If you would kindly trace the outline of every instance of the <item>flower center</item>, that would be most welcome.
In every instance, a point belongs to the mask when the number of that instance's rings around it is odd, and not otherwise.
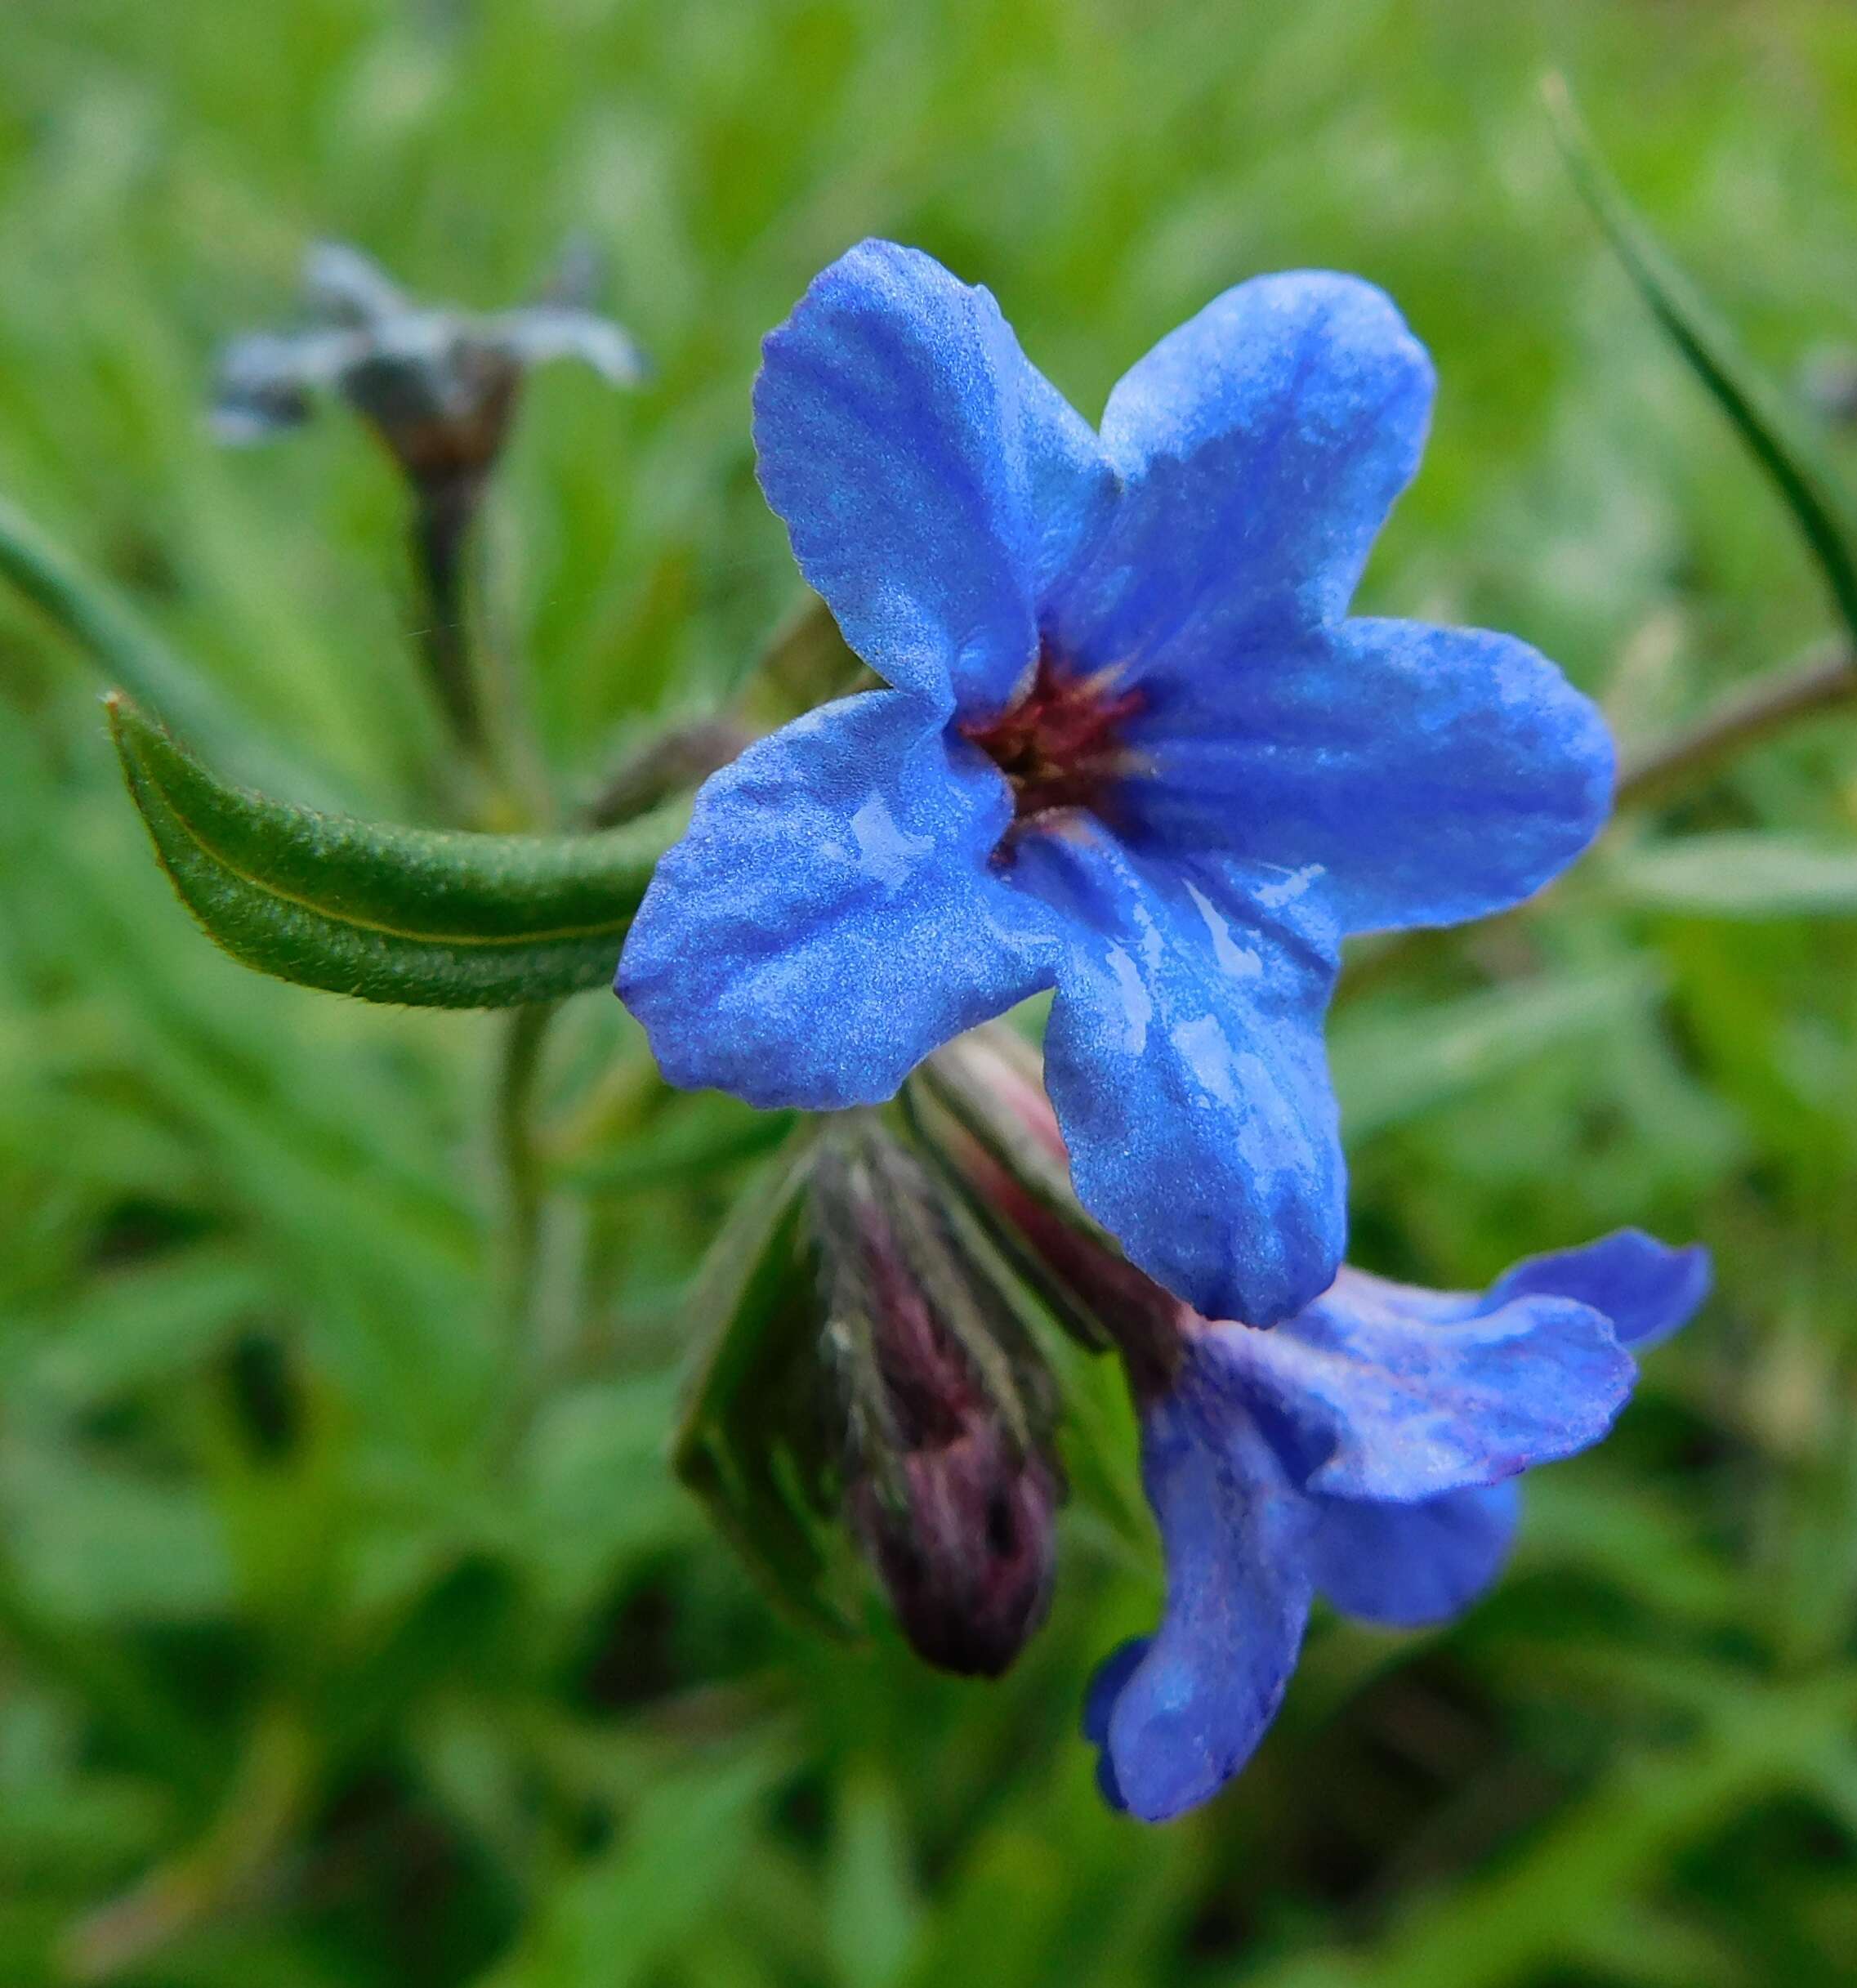
[[[1083,808],[1100,814],[1115,784],[1136,768],[1136,760],[1122,735],[1125,722],[1141,709],[1146,699],[1139,688],[1115,689],[1108,671],[1086,677],[1076,672],[1047,646],[1042,648],[1032,684],[1016,704],[984,721],[962,724],[960,734],[997,764],[1014,791],[1016,831],[1056,811]]]

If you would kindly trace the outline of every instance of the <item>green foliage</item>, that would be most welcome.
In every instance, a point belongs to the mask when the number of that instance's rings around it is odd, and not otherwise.
[[[536,1273],[513,1316],[485,1117],[508,1017],[344,1003],[248,972],[209,947],[153,872],[95,699],[114,681],[231,779],[383,822],[444,821],[436,729],[409,651],[401,494],[367,439],[333,417],[265,452],[215,453],[199,416],[217,339],[284,314],[307,236],[350,236],[425,293],[484,306],[520,292],[568,226],[591,226],[616,260],[612,303],[659,362],[655,388],[620,399],[565,372],[534,382],[490,509],[486,624],[564,788],[587,794],[657,721],[721,707],[798,592],[779,530],[753,488],[746,398],[759,338],[846,241],[873,230],[917,240],[997,291],[1031,351],[1087,412],[1151,339],[1257,268],[1353,267],[1388,285],[1438,358],[1442,392],[1427,462],[1375,555],[1364,606],[1516,628],[1561,659],[1640,748],[1828,631],[1819,567],[1728,425],[1713,418],[1570,188],[1538,101],[1540,70],[1564,65],[1632,201],[1770,379],[1850,329],[1857,284],[1857,51],[1845,2],[1479,9],[1440,0],[1263,0],[1242,9],[1051,0],[595,5],[589,0],[15,2],[0,70],[0,488],[234,723],[219,733],[168,680],[77,658],[71,614],[0,597],[0,1983],[163,1988],[1841,1988],[1857,1940],[1851,1638],[1857,1611],[1857,940],[1840,867],[1857,841],[1851,720],[1824,715],[1676,789],[1525,914],[1359,962],[1337,1021],[1359,1258],[1374,1269],[1457,1284],[1625,1221],[1716,1245],[1721,1292],[1695,1328],[1656,1354],[1614,1439],[1533,1481],[1517,1565],[1491,1600],[1447,1633],[1393,1637],[1319,1621],[1277,1729],[1226,1798],[1181,1826],[1144,1833],[1101,1810],[1074,1722],[1093,1658],[1152,1621],[1156,1586],[1114,1374],[1076,1353],[1060,1584],[1051,1624],[998,1686],[930,1677],[886,1630],[847,1646],[786,1627],[666,1461],[690,1364],[686,1282],[787,1128],[720,1098],[667,1094],[615,1002],[565,1005],[535,1075]]]
[[[1564,79],[1556,76],[1545,87],[1544,100],[1575,183],[1661,327],[1733,426],[1786,505],[1816,561],[1853,642],[1857,642],[1857,512],[1837,471],[1799,411],[1740,350],[1734,337],[1672,266],[1613,178],[1571,101]]]
[[[1641,845],[1623,852],[1607,865],[1607,881],[1627,903],[1727,918],[1759,919],[1857,916],[1857,842],[1822,843],[1776,833],[1725,830]]]
[[[817,1327],[820,1276],[812,1238],[807,1233],[804,1182],[812,1159],[808,1137],[797,1134],[757,1191],[745,1197],[718,1235],[696,1280],[685,1318],[694,1349],[690,1392],[671,1448],[674,1468],[771,1595],[812,1628],[842,1635],[850,1626],[845,1604],[833,1591],[844,1557],[833,1541],[834,1464],[817,1387]]]
[[[627,930],[658,857],[681,830],[685,815],[674,806],[625,828],[579,837],[493,835],[389,827],[328,815],[228,787],[131,704],[120,697],[108,700],[111,727],[130,790],[173,887],[210,936],[243,963],[278,977],[373,1001],[444,1007],[499,1007],[552,999],[609,981]]]
[[[102,684],[127,691],[203,741],[221,746],[253,767],[272,770],[301,793],[310,777],[269,752],[249,722],[243,722],[228,709],[209,683],[147,627],[113,588],[80,569],[11,505],[0,499],[0,576],[75,643],[96,668]]]

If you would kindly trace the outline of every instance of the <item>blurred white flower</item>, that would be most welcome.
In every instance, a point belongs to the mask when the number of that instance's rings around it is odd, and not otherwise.
[[[635,386],[648,370],[642,352],[622,326],[590,307],[600,277],[597,259],[583,243],[569,244],[549,284],[534,303],[482,315],[413,301],[369,257],[346,244],[320,243],[306,256],[302,285],[310,321],[299,331],[252,333],[234,339],[222,353],[209,418],[217,436],[230,445],[253,444],[306,421],[319,395],[337,393],[373,427],[410,476],[421,484],[481,475],[502,448],[522,377],[531,367],[560,359],[578,359],[615,386]]]

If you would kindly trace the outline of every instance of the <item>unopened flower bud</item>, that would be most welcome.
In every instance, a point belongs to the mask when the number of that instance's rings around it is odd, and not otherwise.
[[[1065,1146],[1031,1050],[1007,1030],[990,1027],[972,1031],[937,1052],[926,1071],[930,1093],[948,1107],[935,1125],[935,1146],[975,1213],[1047,1298],[1058,1316],[1090,1344],[1116,1347],[1137,1378],[1164,1377],[1177,1358],[1184,1305],[1127,1260],[1078,1203],[1069,1184]]]
[[[853,1481],[848,1496],[848,1515],[883,1583],[904,1635],[925,1662],[958,1674],[992,1677],[1003,1673],[1045,1618],[1055,1573],[1054,1512],[1060,1494],[1056,1475],[1040,1457],[1020,1454],[996,1423],[980,1418],[966,1423],[949,1440],[912,1450],[902,1458],[903,1494],[895,1504],[873,1475]]]
[[[1054,1512],[1062,1494],[1059,1473],[1040,1445],[1050,1417],[1051,1383],[1002,1292],[961,1233],[938,1182],[908,1151],[872,1122],[861,1120],[834,1132],[814,1169],[812,1209],[825,1267],[832,1345],[839,1363],[849,1412],[846,1515],[887,1592],[904,1634],[926,1662],[962,1674],[998,1676],[1008,1667],[1047,1614],[1055,1568]]]

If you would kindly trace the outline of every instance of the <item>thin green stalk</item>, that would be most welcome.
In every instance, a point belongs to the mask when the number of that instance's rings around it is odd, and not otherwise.
[[[1658,797],[1685,778],[1708,772],[1733,758],[1741,749],[1783,729],[1796,719],[1857,700],[1857,655],[1840,643],[1812,652],[1796,663],[1775,669],[1731,693],[1702,717],[1627,760],[1620,771],[1615,804],[1623,810]]]
[[[428,682],[450,728],[454,744],[462,757],[489,771],[492,756],[467,615],[467,551],[484,487],[481,474],[472,472],[415,483],[413,529],[415,565],[422,593],[422,614],[417,636]]]
[[[1844,707],[1857,708],[1857,654],[1839,644],[1815,650],[1795,662],[1778,667],[1729,694],[1702,717],[1627,757],[1621,767],[1615,793],[1614,817],[1664,799],[1685,782],[1711,774],[1732,761],[1741,751],[1785,730],[1797,719]],[[1429,954],[1452,933],[1431,928],[1399,932],[1350,964],[1341,983],[1340,998],[1352,998],[1377,985],[1413,959]],[[1461,929],[1484,935],[1527,914],[1545,900],[1542,892],[1510,911]]]
[[[520,1439],[542,1379],[535,1303],[547,1196],[547,1171],[535,1124],[536,1093],[546,1039],[559,1003],[533,1003],[511,1011],[504,1021],[493,1103],[493,1131],[502,1201],[497,1317],[502,1336],[500,1400],[493,1406],[498,1432],[492,1447],[502,1456]]]
[[[466,803],[466,813],[480,818],[480,825],[506,829],[546,828],[556,816],[555,801],[540,750],[503,647],[489,640],[481,587],[474,583],[474,551],[484,529],[485,471],[471,468],[413,478],[411,539],[422,602],[416,641],[427,683],[444,716],[458,766],[478,790]]]
[[[532,1280],[547,1177],[532,1118],[544,1040],[559,1004],[532,1003],[513,1010],[505,1020],[494,1102],[495,1135],[504,1204],[507,1284],[511,1295],[512,1314],[525,1307],[525,1293]]]
[[[224,1806],[204,1836],[177,1856],[156,1867],[127,1892],[84,1915],[68,1931],[60,1955],[64,1978],[76,1983],[102,1983],[137,1972],[163,1949],[218,1919],[248,1907],[277,1877],[280,1863],[310,1811],[318,1779],[315,1750],[308,1732],[295,1713],[279,1707],[261,1718]]]

